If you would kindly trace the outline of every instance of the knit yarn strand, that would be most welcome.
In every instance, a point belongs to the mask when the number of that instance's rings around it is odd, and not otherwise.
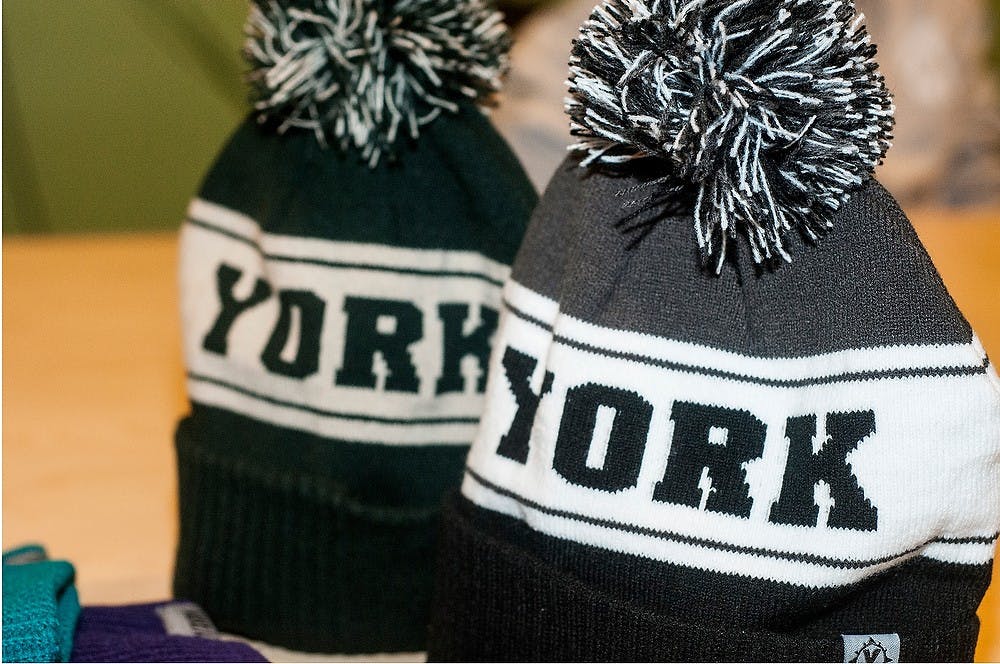
[[[894,106],[874,60],[876,49],[852,0],[605,0],[584,24],[571,52],[568,107],[573,135],[579,139],[571,148],[586,153],[581,165],[615,164],[649,158],[665,160],[667,173],[692,191],[697,238],[705,261],[721,271],[728,240],[744,236],[757,263],[777,257],[791,261],[784,241],[794,228],[815,241],[832,225],[831,218],[881,162],[890,145]]]
[[[295,127],[313,131],[321,145],[335,144],[343,150],[356,149],[372,168],[385,156],[392,155],[403,137],[418,138],[422,127],[434,120],[442,111],[457,112],[461,99],[484,104],[499,87],[508,65],[509,33],[500,14],[485,0],[254,0],[246,27],[245,55],[251,66],[249,78],[255,93],[255,108],[262,122],[276,120],[279,133]]]

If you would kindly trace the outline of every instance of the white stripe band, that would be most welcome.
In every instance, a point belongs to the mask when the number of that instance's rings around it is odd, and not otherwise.
[[[493,312],[501,312],[501,284],[510,269],[472,251],[423,250],[266,234],[246,215],[197,199],[190,206],[191,221],[183,228],[180,274],[185,351],[191,397],[198,402],[227,409],[274,424],[337,439],[364,443],[469,445],[474,435],[485,397],[476,389],[485,369],[472,353],[462,357],[452,376],[462,374],[439,393],[438,381],[444,376],[446,327],[444,310],[457,308],[464,317],[461,335],[473,334]],[[405,310],[417,332],[408,339],[400,364],[410,364],[417,383],[404,387],[390,387],[388,381],[395,370],[377,347],[350,346],[348,301],[380,309],[386,303]],[[227,297],[236,302],[245,302],[258,287],[265,288],[266,298],[238,310],[224,335],[224,347],[205,348],[206,335],[222,320],[220,288],[233,291]],[[361,359],[361,374],[373,376],[371,385],[340,382],[338,376],[349,356]],[[313,319],[306,330],[302,309],[281,303],[281,293],[307,294],[314,304]],[[400,320],[393,314],[379,314],[373,330],[361,330],[362,336],[394,335]],[[312,355],[306,375],[298,377],[275,372],[273,365],[294,363],[301,351]],[[281,345],[280,359],[265,366],[264,351],[275,338]],[[220,269],[237,276],[235,283],[221,284]],[[278,326],[284,311],[289,324]]]
[[[385,268],[477,273],[501,283],[509,273],[509,267],[473,251],[450,251],[393,247],[384,245],[276,235],[262,232],[260,225],[255,220],[234,210],[200,199],[195,199],[189,204],[188,219],[205,222],[257,244],[265,254],[294,257],[298,260],[314,260],[350,264],[363,263]]]
[[[548,534],[586,544],[707,569],[809,585],[845,586],[914,555],[964,565],[991,561],[1000,520],[1000,398],[996,375],[976,338],[967,344],[867,348],[800,358],[754,358],[687,343],[591,325],[559,313],[555,302],[509,282],[504,295],[511,308],[503,315],[491,363],[486,410],[470,454],[463,494],[483,507],[512,515]],[[713,426],[704,440],[687,433],[677,449],[677,412],[737,413],[735,440],[747,446],[747,425],[764,431],[737,466],[722,460],[714,477],[698,445],[729,445],[729,429]],[[575,480],[555,469],[557,444],[583,449],[578,466],[590,474],[611,459],[627,479],[606,489]],[[840,473],[836,488],[816,480],[811,493],[787,494],[812,521],[786,521],[771,510],[803,472]],[[528,389],[539,398],[527,439],[516,454],[499,451],[523,409]],[[809,470],[841,421],[857,416],[872,424],[847,441],[841,432],[821,470]],[[658,492],[674,462],[703,473],[701,479],[676,479],[695,500]],[[641,422],[614,450],[609,442],[607,409],[626,408],[625,422]],[[704,502],[714,492],[745,492],[749,513],[740,515]],[[863,527],[840,525],[831,516],[840,499],[840,509],[867,509]],[[814,422],[812,434],[795,434],[799,444],[793,458],[789,430],[791,420]],[[565,417],[570,392],[579,403],[598,404],[592,417],[578,407],[573,418]],[[872,379],[832,380],[851,373],[876,373]],[[512,379],[503,360],[510,352],[517,368]],[[641,459],[620,456],[640,445]],[[867,508],[848,508],[859,494]],[[807,379],[793,389],[780,381]],[[733,380],[736,372],[754,377],[750,380]],[[733,473],[746,485],[731,484]]]
[[[798,380],[848,374],[948,368],[983,368],[986,357],[978,340],[963,344],[917,345],[853,349],[802,357],[753,357],[692,343],[679,341],[631,331],[606,328],[558,312],[558,303],[509,280],[504,292],[506,300],[521,313],[553,327],[553,335],[602,351],[636,356],[650,360],[680,364],[767,380]]]

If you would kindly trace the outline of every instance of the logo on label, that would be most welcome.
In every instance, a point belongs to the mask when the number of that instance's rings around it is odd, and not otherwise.
[[[218,638],[218,631],[210,619],[200,607],[190,602],[174,602],[157,607],[156,611],[163,625],[165,632],[170,635],[206,638]]]
[[[898,634],[874,634],[872,635],[842,635],[844,642],[844,662],[855,663],[894,662],[899,661],[900,639]]]

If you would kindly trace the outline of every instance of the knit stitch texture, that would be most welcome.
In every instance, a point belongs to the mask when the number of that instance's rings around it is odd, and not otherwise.
[[[71,653],[74,631],[80,610],[77,593],[73,583],[75,574],[73,566],[69,562],[47,560],[45,552],[40,546],[32,545],[9,551],[3,555],[2,575],[3,581],[3,661],[56,662],[67,661]]]

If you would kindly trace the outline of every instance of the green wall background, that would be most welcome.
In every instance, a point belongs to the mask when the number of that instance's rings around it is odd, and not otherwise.
[[[172,229],[178,226],[188,201],[221,145],[248,110],[240,51],[247,0],[3,0],[3,232],[8,233]],[[549,0],[501,0],[512,19]],[[997,29],[993,62],[1000,69],[1000,33]],[[1000,0],[987,0],[995,10],[994,19],[1000,15]]]
[[[239,53],[246,0],[4,0],[3,8],[3,227],[4,233],[176,228],[199,181],[224,141],[248,110]]]

